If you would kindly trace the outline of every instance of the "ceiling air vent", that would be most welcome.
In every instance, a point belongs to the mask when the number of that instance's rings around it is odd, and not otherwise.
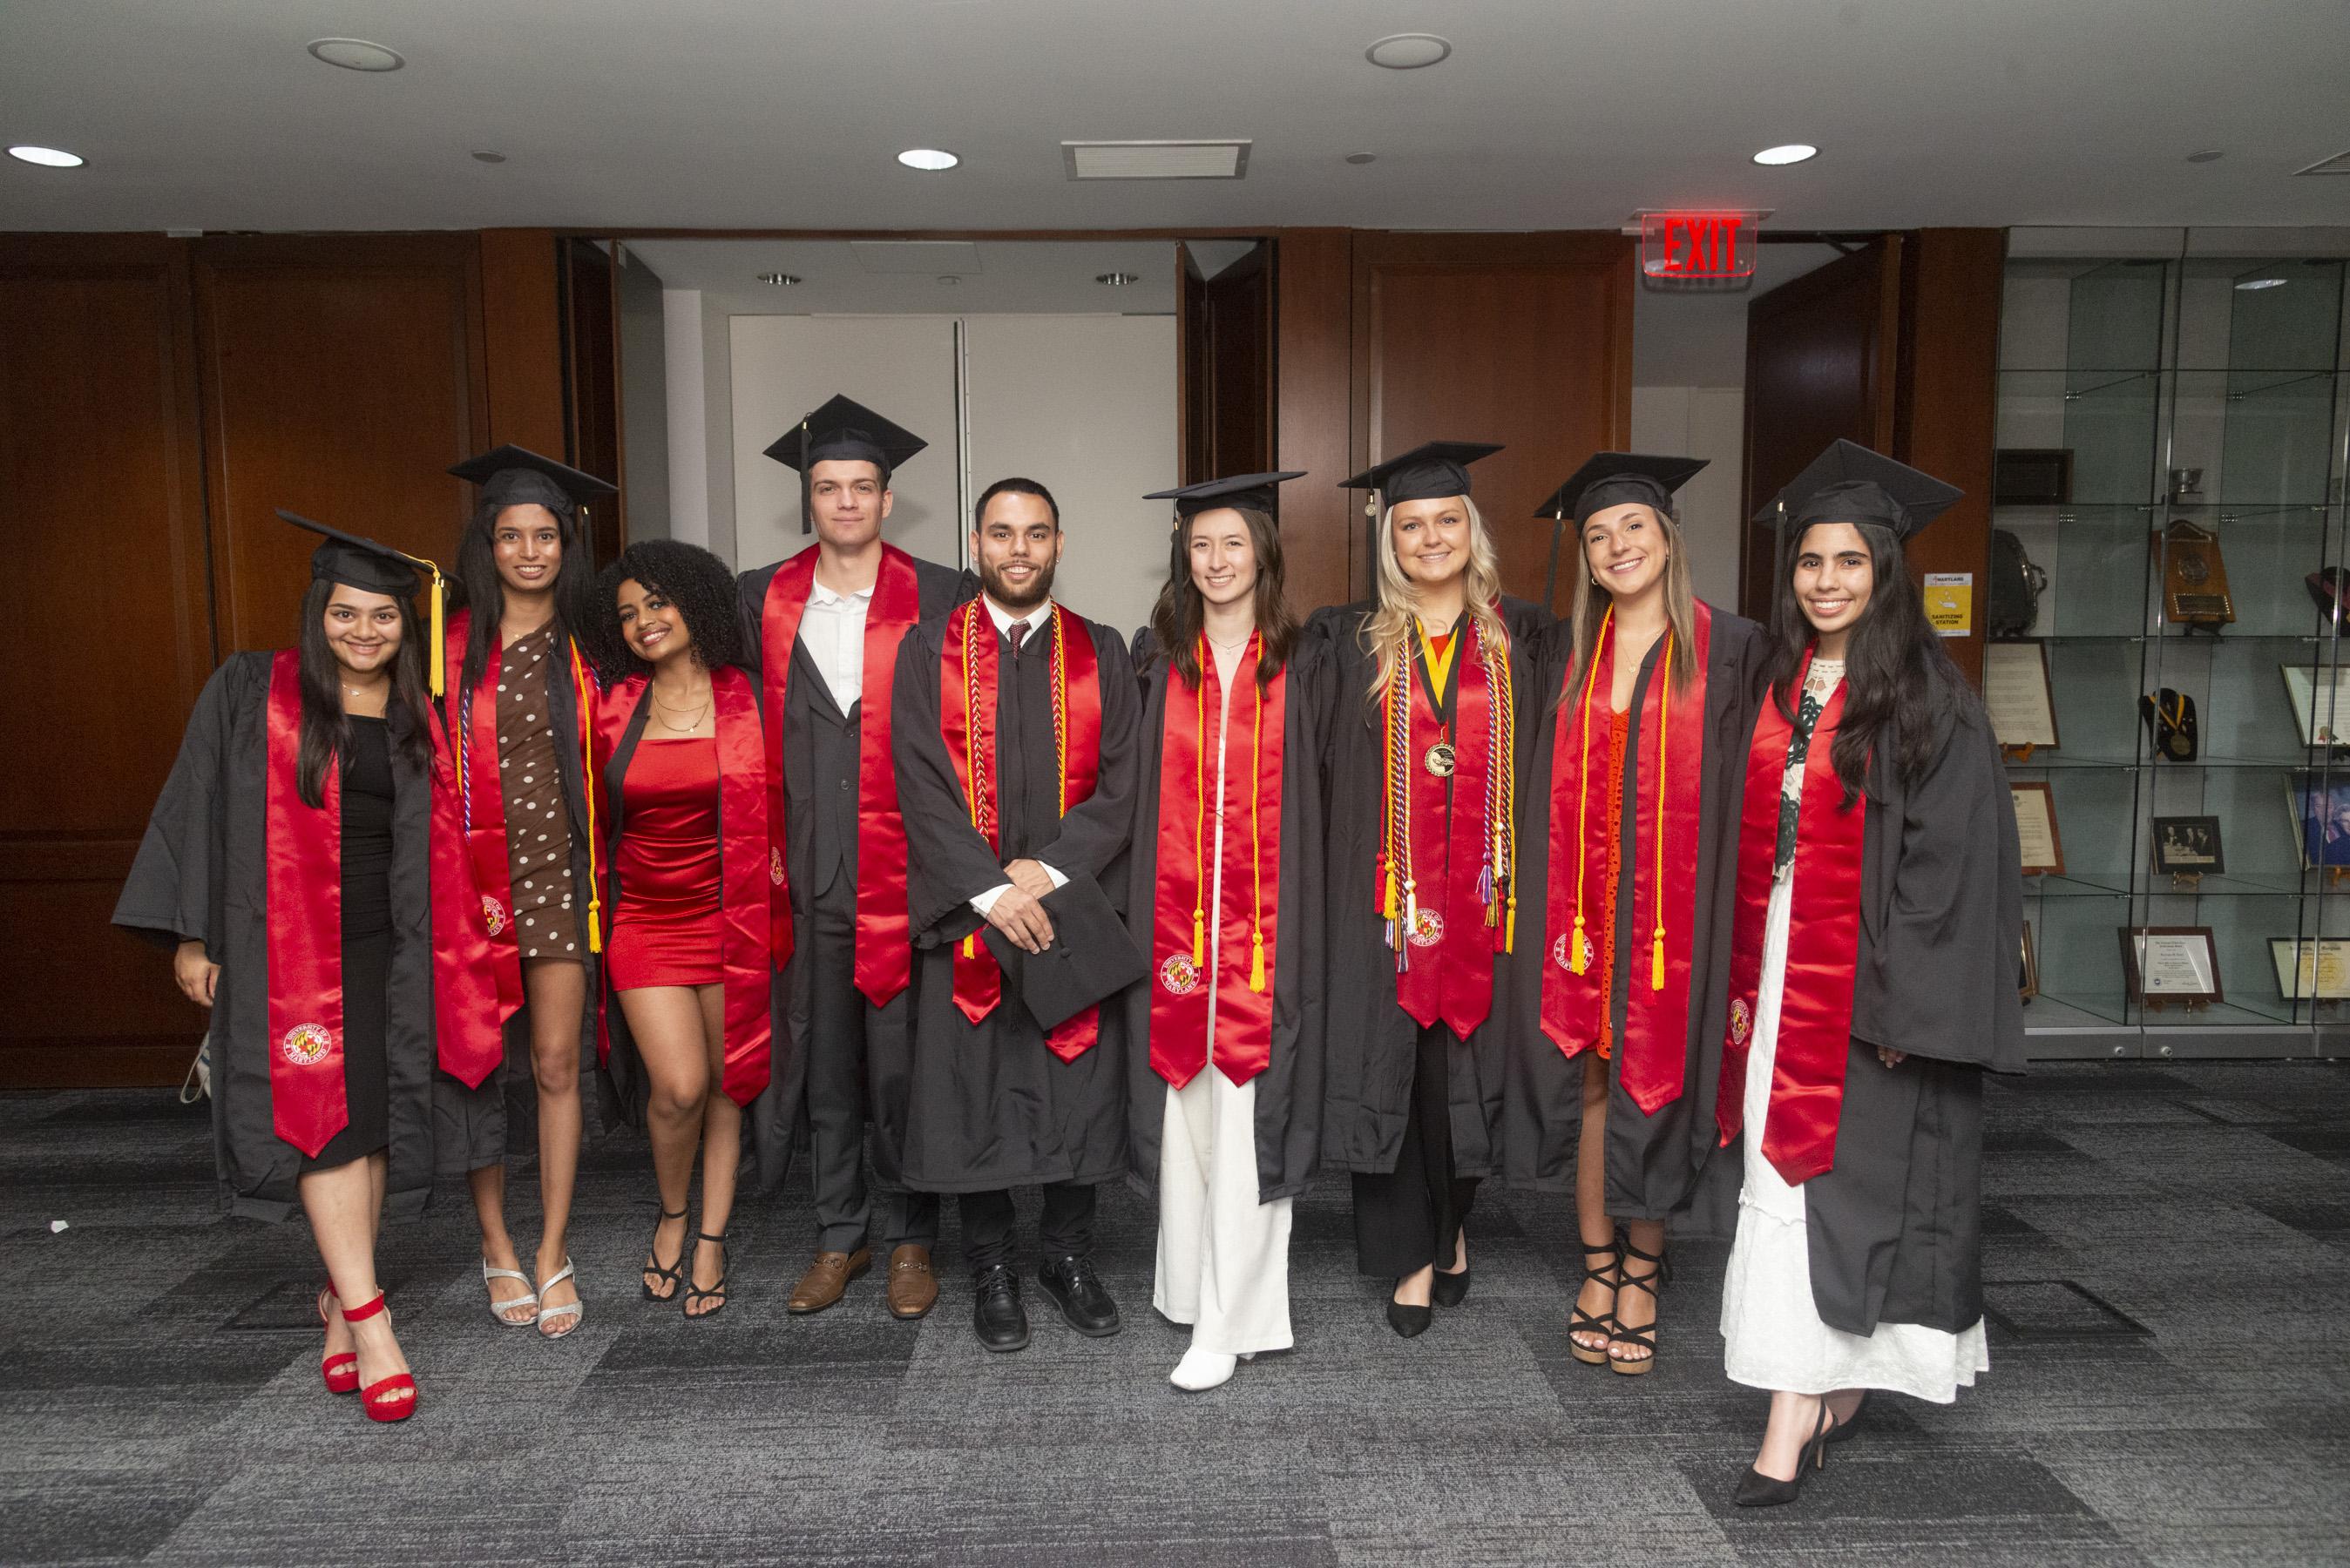
[[[1244,174],[1252,141],[1243,140],[1171,140],[1066,141],[1062,144],[1069,180],[1136,180],[1241,179]]]
[[[2350,175],[2350,150],[2313,163],[2295,171],[2296,176],[2312,175]]]

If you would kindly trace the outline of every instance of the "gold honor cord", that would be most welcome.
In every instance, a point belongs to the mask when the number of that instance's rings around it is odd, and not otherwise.
[[[1586,919],[1583,907],[1587,837],[1588,764],[1591,701],[1598,665],[1605,651],[1612,622],[1612,603],[1603,614],[1603,620],[1590,657],[1585,690],[1580,706],[1581,757],[1577,808],[1576,873],[1573,932],[1569,943],[1569,967],[1573,973],[1583,974],[1587,969]]]
[[[598,871],[598,836],[593,757],[593,721],[589,693],[589,680],[575,638],[567,637],[575,696],[575,712],[580,733],[583,794],[586,807],[588,883],[588,939],[591,955],[602,953],[600,929],[600,886]]]
[[[1655,795],[1655,869],[1652,891],[1656,921],[1652,940],[1651,991],[1664,990],[1666,971],[1664,943],[1666,934],[1663,878],[1666,796],[1671,691],[1672,631],[1668,627],[1659,678],[1663,680],[1659,732],[1659,764]],[[1637,787],[1635,804],[1637,831]]]
[[[1252,682],[1255,696],[1253,727],[1252,765],[1250,778],[1253,894],[1252,951],[1249,989],[1259,994],[1267,990],[1263,925],[1262,856],[1259,809],[1264,683],[1260,670],[1258,679]],[[1262,631],[1257,634],[1257,656],[1261,666],[1263,656]]]

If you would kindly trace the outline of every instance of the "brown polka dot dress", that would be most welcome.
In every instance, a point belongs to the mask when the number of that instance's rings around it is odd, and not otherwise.
[[[550,958],[586,961],[584,934],[575,905],[568,811],[566,806],[549,701],[549,683],[567,669],[553,624],[503,649],[498,671],[496,732],[516,937],[522,959]]]

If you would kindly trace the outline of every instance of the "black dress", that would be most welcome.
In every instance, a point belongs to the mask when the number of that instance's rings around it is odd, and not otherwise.
[[[391,954],[390,872],[393,857],[393,784],[387,721],[353,715],[347,718],[350,742],[340,779],[341,887],[341,956],[343,981],[345,1092],[348,1120],[315,1158],[304,1159],[304,1170],[328,1169],[386,1148],[390,1137],[386,1019]]]

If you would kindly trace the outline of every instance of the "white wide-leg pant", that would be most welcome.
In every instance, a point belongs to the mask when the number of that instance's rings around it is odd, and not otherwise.
[[[1194,1326],[1192,1348],[1232,1356],[1288,1348],[1293,1345],[1286,1266],[1294,1199],[1260,1203],[1253,1121],[1255,1084],[1234,1086],[1212,1063],[1182,1088],[1167,1092],[1159,1178],[1159,1224],[1153,1306],[1170,1321]]]

